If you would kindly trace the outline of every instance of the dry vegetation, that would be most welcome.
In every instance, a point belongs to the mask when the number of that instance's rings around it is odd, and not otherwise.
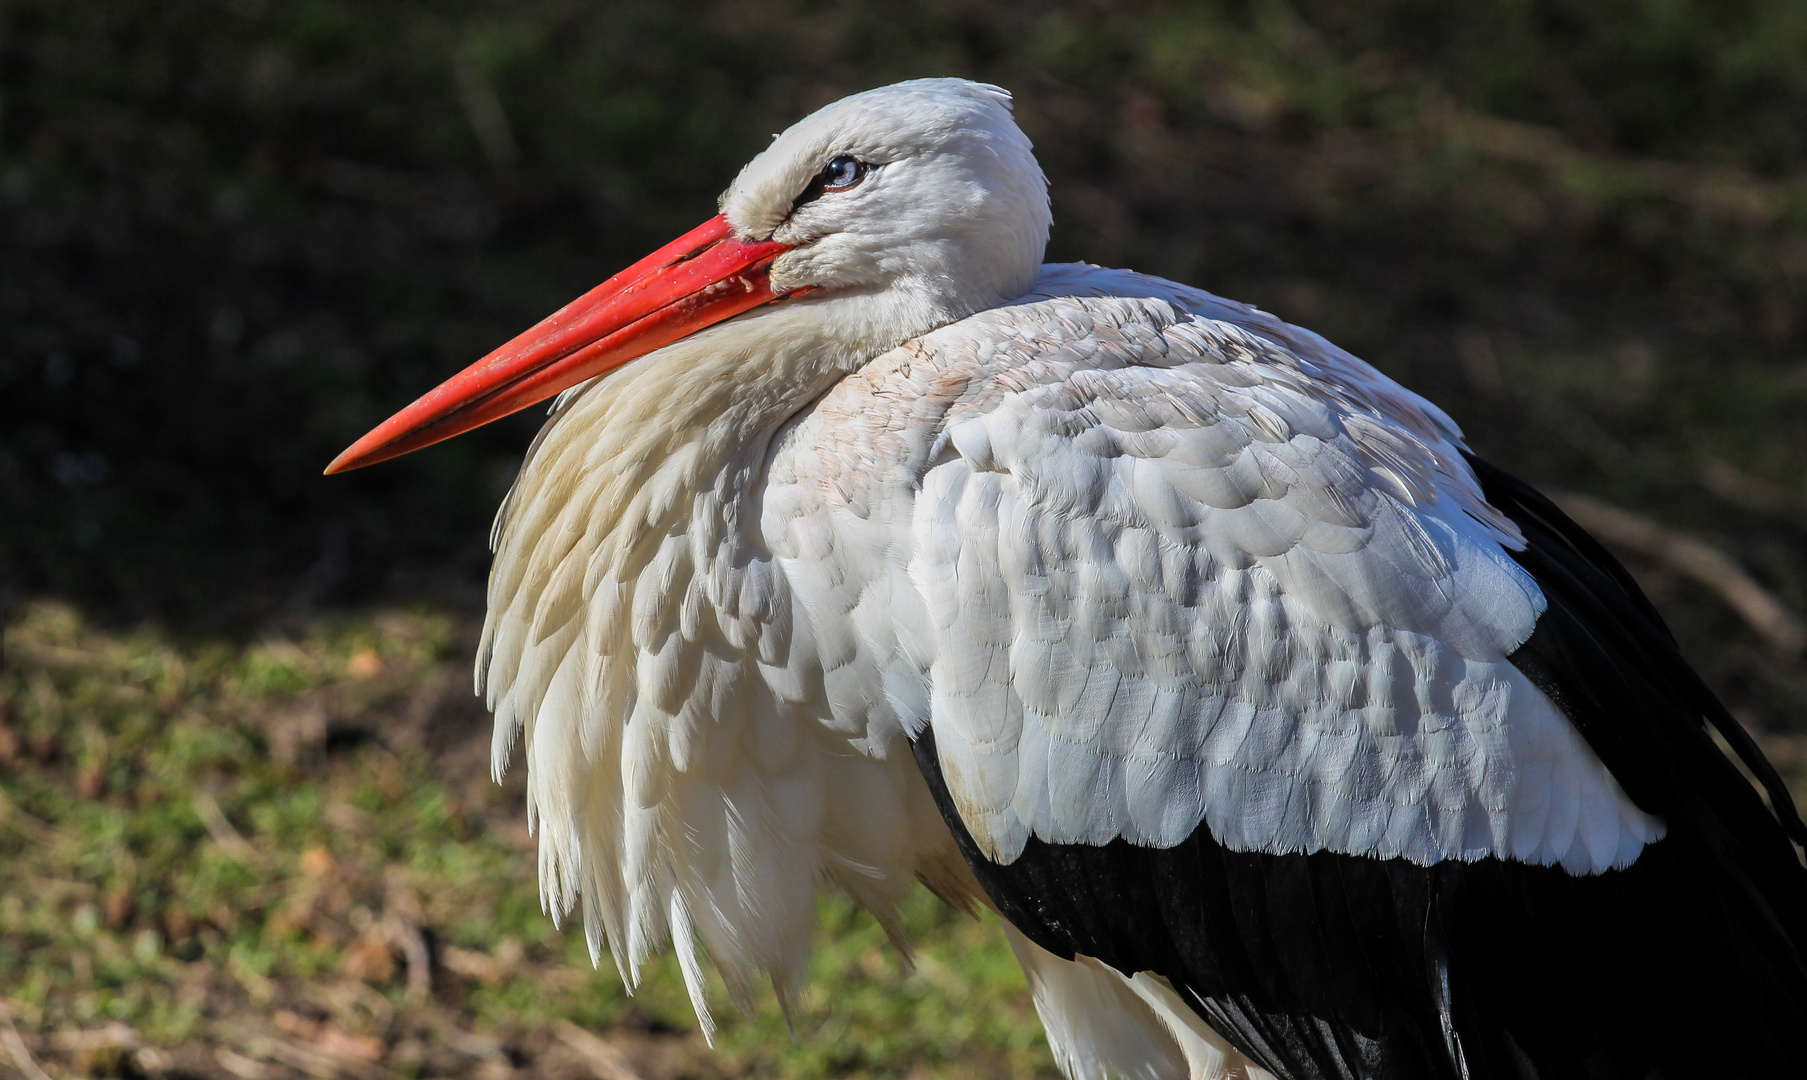
[[[717,1050],[706,1049],[673,964],[659,963],[630,999],[608,959],[592,970],[580,928],[557,929],[541,911],[519,789],[489,781],[487,719],[468,692],[463,644],[446,618],[396,614],[318,624],[297,635],[238,645],[96,631],[65,605],[28,606],[7,628],[0,698],[0,1070],[27,1060],[55,1076],[169,1075],[270,1080],[287,1077],[645,1077],[915,1075],[982,1077],[1053,1075],[1019,972],[994,924],[953,913],[924,893],[913,897],[907,920],[923,947],[911,969],[889,948],[876,924],[839,898],[824,898],[814,981],[788,1031],[769,994],[743,1019],[716,986]]]
[[[395,613],[322,621],[249,643],[98,630],[63,603],[27,605],[6,628],[0,683],[0,1068],[59,1076],[291,1078],[473,1077],[483,1080],[869,1076],[1054,1077],[1020,974],[992,920],[954,913],[919,889],[906,914],[919,950],[913,967],[891,950],[877,926],[840,896],[825,896],[811,986],[789,1028],[768,993],[753,1017],[738,1016],[718,984],[711,1003],[722,1024],[712,1051],[701,1037],[673,963],[656,963],[636,996],[626,995],[609,959],[592,969],[580,929],[557,929],[540,908],[517,771],[504,786],[488,778],[489,719],[468,691],[465,633],[446,616]],[[1807,738],[1769,735],[1766,749],[1807,797]]]

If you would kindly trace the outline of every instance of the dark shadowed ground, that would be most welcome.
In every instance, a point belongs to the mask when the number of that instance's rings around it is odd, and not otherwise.
[[[462,692],[472,621],[480,612],[487,525],[536,423],[529,415],[348,478],[318,475],[336,451],[407,400],[714,209],[714,196],[773,132],[840,94],[901,78],[956,73],[1008,86],[1054,186],[1054,257],[1136,267],[1249,301],[1321,332],[1447,407],[1480,453],[1556,492],[1630,562],[1705,675],[1801,778],[1807,732],[1807,292],[1807,8],[1791,0],[1139,3],[458,2],[390,0],[0,0],[0,599],[8,600],[0,709],[0,996],[26,1047],[56,1071],[233,1075],[608,1075],[607,1056],[554,1019],[605,1032],[644,1075],[1001,1075],[1049,1068],[1006,953],[992,931],[924,904],[914,917],[933,943],[913,976],[877,947],[876,929],[833,903],[819,985],[866,989],[812,1001],[793,1045],[767,1001],[757,1021],[724,1023],[722,1055],[703,1055],[671,971],[632,1004],[538,913],[516,791],[490,787],[482,762],[486,720]]]

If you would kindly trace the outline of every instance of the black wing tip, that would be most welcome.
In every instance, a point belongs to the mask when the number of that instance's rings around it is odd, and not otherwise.
[[[1489,503],[1520,526],[1521,530],[1542,530],[1616,587],[1620,622],[1637,637],[1646,651],[1659,654],[1666,678],[1696,712],[1719,733],[1767,794],[1770,811],[1790,842],[1807,851],[1807,827],[1785,781],[1755,741],[1682,656],[1671,629],[1628,570],[1609,550],[1544,494],[1521,479],[1468,451],[1463,452]],[[1634,625],[1625,606],[1642,616],[1643,625]]]

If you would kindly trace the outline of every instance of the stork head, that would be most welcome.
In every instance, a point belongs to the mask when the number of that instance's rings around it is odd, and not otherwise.
[[[416,401],[343,452],[325,471],[333,474],[399,456],[517,411],[723,320],[778,302],[816,304],[868,355],[1024,293],[1036,280],[1051,220],[1044,178],[1000,88],[956,79],[924,79],[864,92],[831,104],[792,126],[746,166],[720,200],[721,214],[613,277]]]
[[[873,290],[924,305],[918,333],[1024,293],[1037,278],[1051,223],[1045,182],[1028,140],[1012,119],[1009,94],[997,87],[956,79],[924,79],[868,91],[828,105],[774,138],[772,145],[746,165],[721,199],[722,214],[741,238],[781,242],[789,249],[775,260],[771,274],[775,289]]]

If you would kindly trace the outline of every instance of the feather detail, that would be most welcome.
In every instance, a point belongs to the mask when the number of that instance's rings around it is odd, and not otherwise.
[[[933,723],[951,794],[984,851],[1007,861],[1030,839],[1177,845],[1202,823],[1231,850],[1351,852],[1431,862],[1496,855],[1588,873],[1627,863],[1663,830],[1626,797],[1574,729],[1503,657],[1532,631],[1542,594],[1506,555],[1523,537],[1481,497],[1448,417],[1323,340],[1252,309],[1156,279],[1087,267],[1050,266],[1029,296],[931,332],[865,363],[835,356],[802,305],[704,331],[561,398],[500,514],[477,684],[496,712],[495,770],[522,744],[546,905],[556,915],[581,909],[593,953],[609,949],[631,988],[645,959],[672,939],[700,1012],[705,952],[739,1002],[766,972],[785,997],[805,969],[818,881],[844,887],[896,934],[895,903],[916,879],[965,904],[976,889],[912,763],[906,741]]]

